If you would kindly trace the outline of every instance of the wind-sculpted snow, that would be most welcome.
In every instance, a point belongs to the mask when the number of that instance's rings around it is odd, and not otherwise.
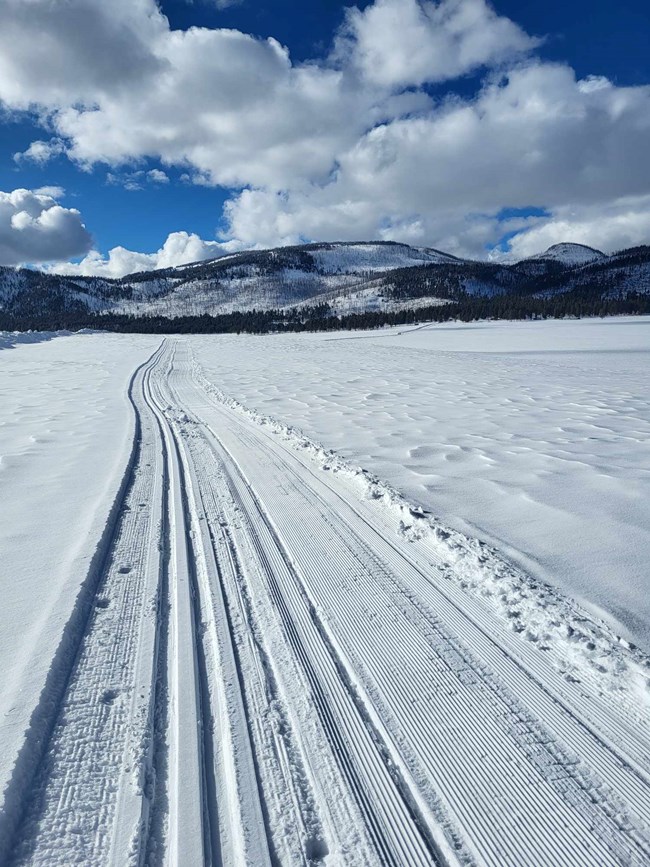
[[[349,463],[335,452],[310,439],[301,431],[274,418],[247,408],[236,400],[227,396],[207,379],[200,366],[195,362],[196,375],[209,393],[257,424],[270,429],[292,448],[309,455],[319,469],[337,475],[358,496],[379,505],[393,532],[412,543],[422,544],[435,552],[437,559],[445,564],[445,577],[473,594],[502,617],[516,635],[542,648],[565,678],[574,682],[591,681],[595,692],[615,706],[624,707],[630,719],[643,726],[650,718],[650,693],[648,674],[649,658],[603,623],[595,621],[575,602],[547,583],[541,583],[505,561],[497,550],[444,524],[420,505],[410,502],[392,486],[367,470]]]
[[[650,750],[647,658],[561,593],[509,565],[496,550],[447,526],[386,483],[273,417],[246,407],[205,362],[206,342],[168,338],[159,343],[132,341],[149,358],[134,369],[124,396],[134,413],[125,472],[101,537],[101,557],[93,563],[71,613],[60,607],[59,628],[70,640],[66,655],[40,644],[56,675],[40,697],[23,678],[23,704],[30,695],[39,712],[22,725],[27,752],[13,768],[2,796],[0,859],[10,865],[351,865],[542,865],[644,865],[650,857]],[[280,340],[286,363],[305,363],[294,347]],[[95,353],[110,356],[110,340],[92,335]],[[326,347],[350,360],[340,339]],[[368,340],[354,341],[356,355],[370,351]],[[273,358],[269,339],[259,345]]]

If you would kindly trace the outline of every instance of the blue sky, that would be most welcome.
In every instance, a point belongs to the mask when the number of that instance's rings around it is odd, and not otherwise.
[[[650,5],[639,0],[616,3],[503,0],[489,6],[482,0],[375,0],[350,6],[332,0],[220,3],[210,0],[166,0],[157,13],[153,0],[71,0],[65,4],[34,0],[27,18],[19,0],[4,0],[5,39],[0,39],[0,187],[6,197],[19,188],[35,192],[36,197],[0,201],[0,264],[79,261],[93,247],[84,272],[116,274],[132,267],[162,265],[244,247],[312,240],[387,238],[442,247],[463,255],[484,256],[501,249],[522,256],[558,240],[574,240],[612,249],[648,240],[650,177],[642,152],[650,143]],[[107,271],[107,252],[120,245],[135,254],[114,259]],[[89,44],[98,39],[96,52],[80,50],[73,29]],[[192,41],[178,42],[174,33],[196,27]],[[136,257],[157,252],[172,233],[165,256]],[[48,224],[32,222],[54,206]]]

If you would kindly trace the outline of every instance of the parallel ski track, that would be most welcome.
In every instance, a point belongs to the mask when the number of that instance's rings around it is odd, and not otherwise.
[[[289,743],[289,731],[279,732],[267,725],[269,706],[277,713],[279,697],[276,683],[269,670],[275,666],[262,649],[259,632],[268,630],[268,624],[255,623],[248,590],[246,573],[250,567],[250,557],[234,540],[240,540],[238,515],[231,512],[221,464],[215,464],[212,452],[208,463],[197,458],[196,439],[191,437],[186,444],[187,466],[197,507],[198,533],[203,535],[207,584],[212,594],[219,647],[221,678],[226,688],[221,700],[230,708],[230,724],[225,736],[236,745],[237,764],[223,777],[237,780],[228,799],[239,814],[240,829],[230,827],[230,834],[245,829],[247,840],[242,840],[242,850],[246,849],[246,863],[263,864],[269,861],[310,864],[323,848],[322,830],[310,804],[312,793],[306,790],[304,765],[297,756],[296,744]],[[271,854],[268,844],[272,836],[268,806],[263,791],[269,789],[266,797],[278,813],[285,813],[288,806],[292,813],[293,846],[288,843],[286,824],[280,848]],[[254,833],[265,827],[267,836],[263,840]],[[233,762],[224,749],[223,763]],[[236,678],[239,688],[233,691],[232,684]]]
[[[418,815],[414,796],[406,791],[404,782],[399,780],[387,756],[387,750],[365,716],[359,712],[358,703],[350,684],[341,674],[343,667],[335,652],[319,630],[300,580],[270,523],[251,490],[238,475],[232,458],[216,438],[210,437],[208,441],[228,480],[230,494],[246,519],[247,534],[268,582],[269,591],[284,624],[288,641],[301,664],[311,689],[313,701],[330,744],[374,842],[379,863],[398,866],[445,863],[434,837]],[[449,848],[441,838],[442,848]]]
[[[212,841],[206,772],[203,709],[204,695],[208,687],[202,680],[198,627],[194,598],[193,553],[190,549],[190,530],[180,453],[170,425],[157,400],[153,378],[147,381],[144,396],[158,423],[165,447],[167,474],[166,540],[167,544],[167,584],[169,596],[169,641],[167,693],[169,728],[168,782],[167,793],[166,862],[171,865],[198,866],[212,861]]]
[[[79,649],[72,662],[44,754],[25,799],[26,808],[13,844],[12,865],[78,864],[89,865],[165,864],[181,867],[245,863],[270,864],[260,802],[249,796],[248,808],[239,806],[240,794],[227,781],[246,774],[247,757],[241,752],[246,739],[237,714],[228,722],[238,745],[226,758],[236,770],[215,766],[214,721],[222,724],[242,698],[231,694],[228,710],[214,702],[231,672],[223,663],[224,637],[217,632],[213,604],[214,587],[196,567],[215,556],[206,538],[197,533],[196,511],[183,450],[160,399],[160,382],[168,376],[173,362],[165,343],[136,374],[129,392],[137,422],[136,454],[120,508],[121,514],[107,547],[104,570],[98,582],[83,633],[78,636]],[[221,838],[219,820],[223,810],[226,834]],[[218,640],[222,655],[209,661]],[[156,731],[156,720],[166,722],[165,731]]]
[[[197,507],[196,476],[179,435],[165,411],[168,404],[161,386],[173,369],[173,350],[145,390],[145,399],[157,418],[166,447],[169,483],[170,604],[173,622],[170,654],[171,665],[167,696],[170,723],[168,765],[166,862],[173,865],[254,863],[261,866],[270,862],[261,802],[256,796],[255,774],[241,695],[228,689],[236,672],[230,635],[218,578],[218,569],[211,543],[200,522]],[[239,790],[237,782],[243,778],[250,784]],[[226,741],[215,738],[215,731]]]
[[[364,559],[387,572],[416,627],[411,650],[429,676],[436,670],[421,641],[427,625],[439,631],[451,652],[462,660],[454,689],[442,681],[432,697],[429,713],[417,714],[418,730],[404,708],[413,695],[377,656],[377,633],[367,629],[367,612],[350,613],[349,598],[344,606],[335,596],[336,581],[321,561],[309,569],[313,541],[304,527],[302,506],[294,505],[302,520],[282,524],[288,542],[322,607],[328,610],[333,630],[337,615],[339,638],[366,648],[356,662],[374,670],[375,696],[388,713],[397,711],[411,745],[420,743],[420,761],[429,754],[431,781],[444,780],[443,789],[461,826],[473,834],[481,861],[540,864],[540,858],[560,858],[564,864],[644,863],[648,857],[647,821],[650,814],[649,790],[643,767],[620,750],[615,749],[546,685],[554,679],[537,659],[535,676],[484,627],[485,612],[463,610],[464,599],[451,600],[432,581],[431,564],[426,573],[402,549],[385,538],[331,486],[320,480],[304,461],[299,473],[294,469],[299,457],[282,455],[276,439],[217,403],[219,440],[229,428],[239,445],[260,458],[265,467],[276,467],[276,491],[257,476],[254,485],[258,500],[280,521],[282,512],[276,498],[301,494],[306,510],[321,499],[321,526],[331,523],[333,539],[350,538],[348,568],[353,575],[355,553],[365,550]],[[507,767],[512,763],[513,744],[529,766],[529,773],[516,773],[502,788],[529,810],[525,822],[509,829],[491,819],[482,824],[481,816],[493,816],[495,779],[475,766],[476,780],[467,771],[454,780],[451,772],[463,750],[457,736],[426,725],[445,704],[448,720],[476,720],[478,725],[464,735],[476,743],[488,736],[485,747]],[[459,700],[462,692],[486,693],[486,687],[492,702],[506,703],[501,717],[476,707],[463,714]],[[537,828],[537,853],[526,835],[526,824]],[[446,739],[449,759],[440,763],[439,746]],[[467,806],[483,799],[483,809],[467,814]],[[186,403],[188,382],[176,388]],[[600,709],[590,707],[587,719],[596,717]],[[469,680],[459,689],[458,675]],[[285,492],[277,495],[278,478]]]

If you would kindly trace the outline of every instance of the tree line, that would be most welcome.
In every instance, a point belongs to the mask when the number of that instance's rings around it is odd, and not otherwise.
[[[188,315],[171,318],[164,316],[137,316],[108,313],[95,314],[76,310],[61,310],[54,313],[15,316],[0,311],[0,331],[47,331],[87,329],[123,333],[164,334],[177,333],[227,334],[238,333],[258,334],[292,332],[374,329],[388,326],[413,325],[429,322],[493,320],[519,320],[650,314],[650,295],[629,291],[625,296],[605,298],[594,288],[593,292],[570,292],[546,298],[515,295],[488,297],[466,296],[442,305],[395,311],[376,311],[336,315],[327,303],[290,310],[254,310],[216,315]]]

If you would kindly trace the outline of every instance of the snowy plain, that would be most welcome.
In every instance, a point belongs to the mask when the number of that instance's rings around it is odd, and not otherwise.
[[[454,528],[494,544],[527,572],[575,597],[629,639],[650,646],[650,321],[648,317],[599,320],[455,324],[351,334],[262,337],[191,337],[197,356],[222,390],[249,407],[301,429],[308,437],[372,472]]]
[[[650,659],[629,642],[645,645],[648,631],[650,413],[647,390],[650,318],[606,321],[478,324],[328,335],[151,337],[92,334],[1,336],[0,385],[5,397],[0,428],[0,593],[0,862],[14,865],[233,864],[550,864],[644,864],[650,856]]]

